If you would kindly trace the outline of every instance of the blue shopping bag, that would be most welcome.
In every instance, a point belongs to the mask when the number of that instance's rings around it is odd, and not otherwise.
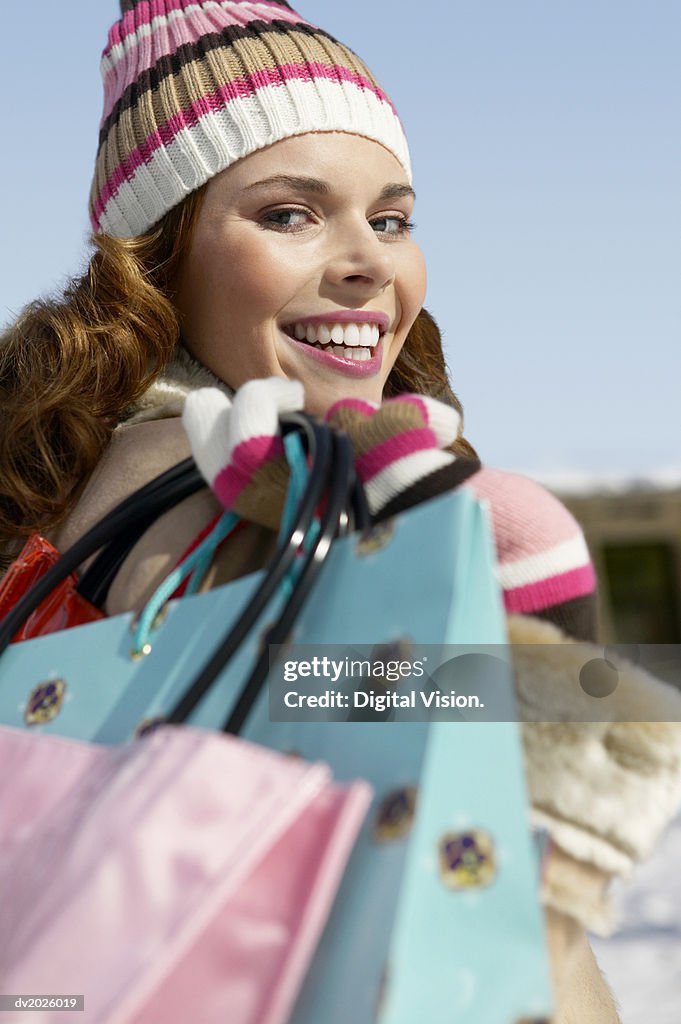
[[[326,761],[339,780],[364,777],[377,794],[291,1021],[295,1024],[371,1024],[412,1024],[417,1014],[431,1024],[498,1022],[504,1024],[549,1016],[551,1005],[549,976],[538,896],[537,862],[531,842],[510,668],[500,655],[495,681],[499,721],[340,721],[321,715],[313,721],[283,720],[272,714],[271,695],[281,684],[276,664],[241,734],[275,750]],[[296,650],[323,645],[417,650],[448,645],[504,645],[503,611],[494,573],[491,539],[484,509],[465,491],[435,498],[362,535],[337,539],[290,639]],[[151,654],[140,660],[131,657],[133,616],[125,615],[11,647],[0,660],[0,720],[5,724],[105,743],[121,743],[169,713],[258,585],[259,573],[210,592],[170,604],[166,618],[150,639]],[[190,717],[193,725],[221,727],[256,657],[263,634],[262,624],[245,642]]]

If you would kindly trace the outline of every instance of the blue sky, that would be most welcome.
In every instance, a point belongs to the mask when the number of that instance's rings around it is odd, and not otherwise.
[[[676,396],[681,376],[681,75],[678,67],[681,3],[590,0],[451,1],[447,4],[348,0],[327,5],[301,0],[297,10],[360,52],[393,99],[407,128],[415,170],[417,238],[426,253],[429,271],[428,305],[443,329],[453,383],[465,406],[467,433],[487,463],[544,474],[570,470],[639,476],[681,464],[681,403]],[[0,206],[3,240],[0,270],[0,321],[7,322],[31,297],[55,290],[84,263],[88,228],[86,207],[100,111],[99,55],[118,6],[114,0],[35,0],[31,5],[11,4],[4,13],[0,49],[0,82],[4,87]]]

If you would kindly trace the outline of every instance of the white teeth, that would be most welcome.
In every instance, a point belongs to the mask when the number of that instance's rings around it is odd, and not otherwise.
[[[322,346],[319,342],[315,342],[313,346],[320,351],[324,351],[335,356],[349,360],[362,361],[369,361],[373,355],[372,349],[362,347],[350,348],[340,345],[333,345]]]
[[[298,341],[305,341],[309,344],[333,345],[347,349],[361,348],[370,350],[376,347],[380,339],[379,325],[366,323],[361,325],[357,323],[344,324],[330,323],[317,326],[296,323],[287,329]]]
[[[359,346],[360,342],[360,328],[355,324],[350,324],[345,327],[344,336],[344,341],[346,346],[351,347]]]
[[[374,325],[364,324],[359,331],[359,344],[364,347],[371,347],[376,344],[378,332],[378,327]],[[374,334],[376,334],[376,340],[374,340]]]

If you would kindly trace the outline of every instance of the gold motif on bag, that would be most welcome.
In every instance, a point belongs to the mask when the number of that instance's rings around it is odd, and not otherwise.
[[[24,717],[25,724],[30,726],[47,724],[55,718],[61,711],[66,690],[66,683],[63,679],[47,680],[39,684],[32,690],[27,701]]]
[[[485,887],[493,881],[497,872],[495,848],[493,839],[486,831],[479,829],[471,829],[466,831],[445,833],[441,838],[438,845],[440,873],[441,880],[449,889],[465,890]]]
[[[408,833],[412,825],[415,812],[417,796],[417,789],[413,786],[406,786],[391,792],[384,798],[378,810],[374,828],[375,839],[380,843],[391,842],[401,839]]]
[[[364,557],[379,551],[385,547],[391,541],[395,531],[395,526],[392,519],[388,519],[383,522],[370,527],[368,531],[363,532],[357,542],[355,550],[357,557]]]

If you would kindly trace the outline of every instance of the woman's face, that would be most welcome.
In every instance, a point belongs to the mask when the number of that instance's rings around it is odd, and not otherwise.
[[[179,276],[177,298],[186,343],[191,352],[218,377],[235,389],[249,379],[280,375],[304,383],[307,410],[320,415],[338,398],[349,396],[379,401],[389,372],[424,301],[426,280],[423,254],[411,237],[409,224],[414,198],[401,164],[383,146],[359,136],[337,132],[294,136],[243,159],[210,181]]]

